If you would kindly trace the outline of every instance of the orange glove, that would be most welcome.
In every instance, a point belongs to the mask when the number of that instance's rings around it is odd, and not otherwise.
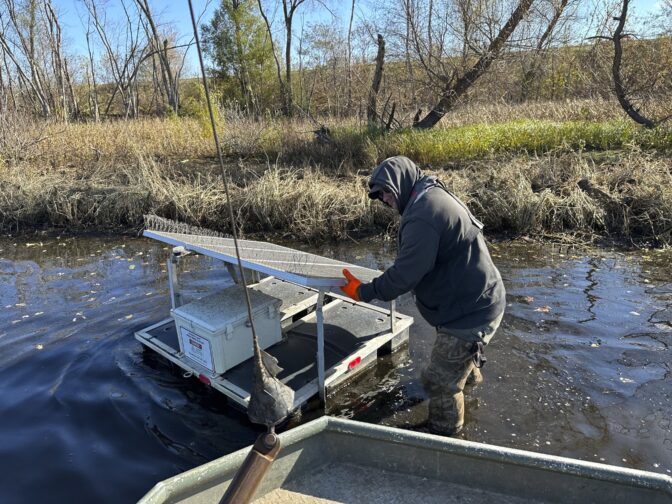
[[[348,296],[356,301],[360,301],[359,292],[359,288],[362,282],[350,273],[348,269],[343,269],[343,274],[347,280],[347,284],[339,288]]]

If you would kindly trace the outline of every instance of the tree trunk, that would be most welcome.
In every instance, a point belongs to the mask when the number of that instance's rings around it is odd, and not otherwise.
[[[129,103],[133,100],[129,95],[133,92],[129,88],[131,84],[128,78],[128,68],[135,56],[137,48],[137,40],[131,40],[127,54],[124,55],[125,61],[123,68],[120,68],[120,57],[115,50],[114,50],[99,16],[95,0],[83,0],[89,14],[89,18],[93,23],[105,50],[110,69],[114,79],[115,86],[105,108],[104,115],[108,115],[117,93],[120,94],[125,115],[129,110]],[[133,33],[133,28],[132,23],[129,15],[124,6],[124,10],[128,24],[128,32]]]
[[[538,81],[540,73],[540,68],[543,57],[544,49],[569,1],[570,0],[560,0],[560,2],[554,9],[554,14],[538,42],[535,50],[530,56],[530,66],[523,69],[523,74],[521,86],[521,101],[526,101],[529,97],[531,91],[532,85]]]
[[[291,49],[292,27],[292,18],[291,15],[286,18],[286,35],[285,58],[285,99],[284,112],[287,117],[292,117],[293,113],[293,106],[291,66]]]
[[[405,49],[405,58],[406,70],[411,93],[411,104],[413,109],[417,109],[417,99],[415,89],[415,82],[412,62],[410,53],[411,35],[411,16],[413,16],[413,9],[411,4],[411,0],[405,0],[406,14],[406,26]],[[428,22],[429,26],[429,30],[431,33],[431,1],[430,4],[430,14]],[[431,57],[431,37],[429,40],[430,55]]]
[[[282,75],[280,64],[277,53],[275,43],[273,39],[271,25],[265,12],[262,5],[261,0],[258,0],[258,7],[261,15],[265,23],[270,41],[276,67],[277,76],[279,87],[280,94],[284,105],[285,101],[285,84],[283,80]]]
[[[8,104],[9,101],[7,97],[11,98],[12,104],[12,109],[16,111],[17,109],[17,104],[14,89],[12,76],[9,70],[9,66],[7,62],[6,56],[7,56],[0,43],[0,50],[2,50],[3,62],[4,69],[5,69],[8,93],[4,93],[5,95],[5,100]]]
[[[161,43],[161,38],[152,15],[148,0],[135,0],[149,25],[145,27],[147,35],[151,42],[150,47],[156,51],[159,59],[161,74],[161,79],[167,99],[169,108],[175,113],[178,113],[179,103],[179,83],[170,65],[170,60],[168,52],[168,42],[166,38]]]
[[[370,125],[376,122],[377,118],[376,106],[377,98],[383,74],[385,50],[385,42],[382,34],[377,34],[377,41],[378,49],[376,59],[376,65],[371,88],[369,94],[367,110],[367,120]]]
[[[233,15],[234,25],[234,34],[236,49],[236,55],[238,70],[236,73],[238,78],[245,111],[249,114],[252,110],[253,104],[251,85],[247,65],[244,59],[244,51],[242,43],[242,35],[238,15]],[[234,1],[232,5],[234,10],[240,8],[240,2]]]
[[[50,0],[46,0],[43,5],[45,16],[49,26],[49,30],[48,35],[51,52],[52,66],[58,90],[62,116],[62,120],[66,121],[71,117],[70,102],[67,89],[69,78],[61,52],[61,44],[62,42],[61,29],[59,22]]]
[[[298,42],[298,62],[299,66],[298,71],[298,81],[299,79],[298,88],[298,100],[299,106],[307,110],[310,114],[310,109],[306,107],[306,103],[304,93],[305,79],[305,75],[303,61],[303,53],[304,31],[304,21],[302,18],[301,31]]]
[[[3,32],[0,32],[0,44],[4,50],[4,54],[9,57],[16,69],[19,81],[19,97],[21,94],[21,88],[26,87],[30,89],[25,89],[27,95],[33,105],[40,108],[40,114],[44,117],[49,117],[51,113],[49,104],[41,89],[33,79],[24,72],[16,56],[12,51],[5,38]]]
[[[50,103],[50,97],[46,95],[43,75],[40,71],[35,54],[36,18],[37,4],[36,0],[31,0],[25,5],[26,13],[18,12],[13,0],[6,3],[11,24],[19,40],[19,44],[12,44],[21,51],[30,68],[30,77],[24,72],[16,55],[5,38],[4,26],[0,27],[0,43],[14,64],[18,74],[23,83],[29,86],[32,94],[31,100],[35,103],[39,104],[41,116],[47,118],[51,116],[52,110]],[[28,38],[23,35],[22,28],[27,22]]]
[[[0,65],[0,113],[4,113],[7,109],[7,94],[5,91],[5,87],[6,87],[4,79],[4,69]]]
[[[348,28],[347,45],[347,103],[346,107],[347,109],[347,113],[350,114],[352,105],[352,30],[355,8],[356,0],[352,0],[351,11],[350,19]]]
[[[74,89],[67,61],[67,58],[64,58],[63,61],[65,72],[65,76],[69,95],[72,106],[72,117],[77,119],[80,115],[80,111],[78,101]]]
[[[95,73],[95,62],[90,41],[90,23],[87,27],[86,37],[88,54],[91,73],[91,81],[90,102],[91,114],[95,122],[100,122],[99,104],[97,90],[97,85]]]

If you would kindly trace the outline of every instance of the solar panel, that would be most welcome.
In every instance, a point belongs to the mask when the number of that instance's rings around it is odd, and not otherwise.
[[[348,268],[353,274],[364,282],[368,282],[382,273],[379,271],[350,264],[321,256],[266,242],[247,240],[238,240],[242,266],[246,268],[309,287],[335,287],[345,285],[345,280],[342,274],[343,268]],[[228,238],[146,230],[142,235],[176,246],[182,246],[188,250],[230,263],[237,264],[233,238]]]

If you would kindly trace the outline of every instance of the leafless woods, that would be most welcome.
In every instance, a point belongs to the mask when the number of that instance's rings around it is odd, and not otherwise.
[[[263,114],[360,116],[372,124],[433,127],[458,104],[466,101],[513,102],[616,96],[644,118],[648,101],[672,94],[672,4],[665,0],[645,16],[635,1],[627,12],[628,0],[349,0],[221,0],[201,5],[201,24],[220,106],[257,117]],[[193,63],[189,69],[192,33],[167,17],[160,3],[147,0],[77,0],[74,4],[79,25],[63,24],[64,16],[52,0],[0,0],[0,114],[22,113],[62,121],[198,113],[203,102]]]

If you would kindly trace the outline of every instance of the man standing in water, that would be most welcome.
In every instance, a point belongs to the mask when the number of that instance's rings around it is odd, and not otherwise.
[[[491,260],[482,232],[483,225],[456,196],[449,192],[436,177],[423,176],[419,168],[409,158],[398,156],[386,159],[374,169],[369,182],[369,198],[380,200],[401,214],[397,257],[393,265],[370,283],[362,283],[345,269],[347,284],[340,289],[356,301],[368,302],[374,299],[389,301],[409,291],[413,291],[419,312],[438,331],[428,367],[423,371],[422,379],[430,400],[427,428],[432,432],[447,435],[454,435],[461,431],[464,421],[464,387],[468,380],[479,383],[482,379],[479,369],[485,360],[482,350],[494,335],[502,319],[505,307],[505,289],[499,272]]]

